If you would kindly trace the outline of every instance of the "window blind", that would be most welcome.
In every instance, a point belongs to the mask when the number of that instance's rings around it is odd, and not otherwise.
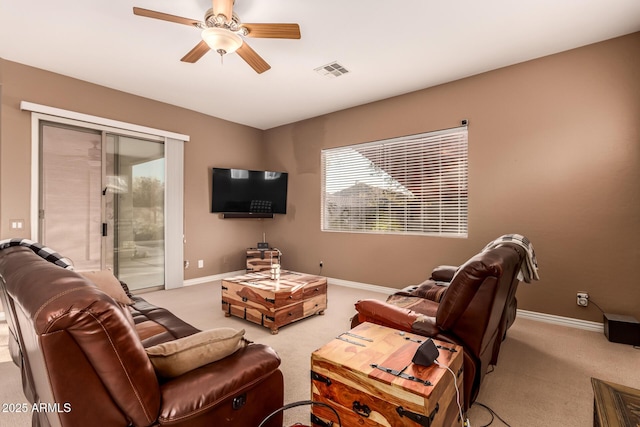
[[[468,132],[466,126],[457,128],[323,150],[321,154],[322,185],[321,216],[321,227],[322,231],[432,235],[455,237],[466,237],[468,232]]]

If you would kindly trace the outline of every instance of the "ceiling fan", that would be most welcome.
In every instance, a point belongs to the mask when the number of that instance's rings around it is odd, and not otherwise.
[[[299,25],[294,23],[256,23],[250,24],[242,23],[238,17],[233,11],[234,0],[212,0],[212,8],[205,13],[204,22],[137,7],[133,7],[133,13],[137,15],[191,26],[202,29],[202,40],[180,60],[184,62],[195,63],[210,50],[214,50],[222,56],[231,53],[235,52],[259,74],[271,69],[270,65],[247,44],[243,37],[266,38],[300,39],[301,37]]]

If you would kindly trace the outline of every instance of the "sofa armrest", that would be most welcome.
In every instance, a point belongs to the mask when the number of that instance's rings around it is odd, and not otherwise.
[[[433,269],[431,275],[431,279],[435,281],[447,282],[451,282],[453,278],[459,267],[458,266],[444,265],[440,265]]]
[[[360,323],[369,322],[398,329],[404,331],[411,332],[413,323],[421,315],[409,309],[403,308],[379,300],[369,299],[358,301],[355,305],[358,315],[358,319]]]
[[[161,391],[162,401],[159,418],[160,424],[181,424],[188,425],[191,420],[217,408],[221,404],[255,387],[261,382],[272,375],[277,371],[280,364],[280,358],[271,347],[260,344],[252,344],[225,358],[193,370],[172,379],[161,385]],[[284,390],[264,390],[265,393],[282,394]]]

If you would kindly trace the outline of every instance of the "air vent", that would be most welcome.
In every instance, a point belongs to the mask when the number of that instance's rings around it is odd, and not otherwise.
[[[314,70],[321,75],[330,78],[339,77],[350,72],[340,64],[336,62],[333,62],[320,67],[319,67]]]

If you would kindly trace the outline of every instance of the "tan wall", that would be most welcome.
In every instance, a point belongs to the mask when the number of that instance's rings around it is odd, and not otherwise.
[[[485,244],[504,233],[519,233],[530,237],[538,256],[541,280],[531,284],[521,284],[518,293],[521,309],[595,321],[603,319],[595,307],[576,307],[576,291],[586,291],[605,311],[640,316],[640,290],[636,273],[640,255],[640,69],[640,32],[616,39],[475,76],[451,83],[265,131],[269,167],[290,172],[289,213],[267,225],[268,239],[284,250],[283,265],[289,268],[317,273],[319,260],[324,261],[324,276],[397,288],[423,281],[436,264],[459,264],[483,248]],[[458,126],[461,119],[469,119],[469,239],[329,233],[320,231],[320,149]]]
[[[192,262],[185,274],[186,279],[201,277],[244,268],[243,250],[249,245],[254,245],[262,237],[263,221],[223,220],[210,212],[210,168],[214,166],[256,168],[264,162],[261,152],[262,131],[187,110],[8,61],[0,59],[0,82],[2,86],[0,112],[0,238],[19,237],[30,237],[30,199],[31,113],[20,110],[20,101],[26,101],[154,128],[190,135],[190,141],[185,144],[185,258]],[[9,228],[9,219],[26,219],[26,228],[18,235]],[[197,259],[204,259],[204,269],[197,269]]]
[[[284,250],[283,267],[317,273],[320,259],[325,262],[324,276],[399,288],[423,280],[435,265],[461,263],[482,248],[488,241],[507,232],[523,233],[532,240],[539,258],[541,282],[519,286],[520,308],[587,320],[602,320],[594,306],[582,310],[575,305],[575,292],[585,290],[605,310],[640,317],[640,293],[634,267],[640,259],[640,200],[638,196],[640,151],[640,32],[635,34],[424,90],[266,131],[262,131],[0,59],[0,238],[15,237],[9,228],[9,219],[27,218],[27,227],[19,237],[29,237],[30,113],[18,110],[22,100],[191,135],[185,149],[185,258],[192,262],[185,279],[201,277],[244,268],[244,248],[260,239],[264,230],[268,241]],[[320,233],[320,149],[457,126],[461,119],[470,119],[470,216],[469,239]],[[290,172],[288,214],[269,221],[223,220],[209,213],[210,167],[214,167],[266,167]],[[196,259],[205,259],[205,269],[195,269]]]

